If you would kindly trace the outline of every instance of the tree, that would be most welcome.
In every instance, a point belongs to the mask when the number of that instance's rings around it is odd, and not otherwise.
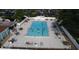
[[[70,34],[76,38],[77,42],[79,43],[79,39],[77,41],[77,37],[78,39],[79,37],[79,10],[74,9],[76,10],[70,9],[62,9],[64,10],[60,10],[59,15],[56,17],[60,20],[58,21],[63,20],[62,25],[67,28],[67,29],[70,33]]]
[[[24,17],[25,14],[23,9],[18,9],[14,12],[16,12],[14,16],[12,17],[15,18],[18,22],[19,20],[19,22],[23,20],[22,17]]]

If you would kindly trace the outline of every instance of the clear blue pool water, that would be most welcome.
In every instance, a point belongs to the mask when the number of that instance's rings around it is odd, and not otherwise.
[[[28,30],[27,36],[28,35],[29,36],[48,36],[48,29],[47,22],[43,21],[33,21],[31,26]]]

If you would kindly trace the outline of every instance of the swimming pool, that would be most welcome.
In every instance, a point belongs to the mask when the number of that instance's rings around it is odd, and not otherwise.
[[[47,22],[43,21],[33,21],[31,27],[28,29],[27,36],[48,36],[48,29]]]

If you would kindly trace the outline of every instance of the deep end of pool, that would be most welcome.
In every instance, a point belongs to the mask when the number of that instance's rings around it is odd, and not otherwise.
[[[43,21],[33,21],[29,29],[28,30],[27,34],[25,35],[30,36],[48,36],[48,29],[47,22]]]

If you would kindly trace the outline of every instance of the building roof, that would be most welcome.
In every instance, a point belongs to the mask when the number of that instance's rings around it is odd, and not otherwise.
[[[5,26],[0,25],[0,32],[4,31],[6,28]]]
[[[15,23],[13,22],[12,22],[8,19],[4,19],[6,20],[2,22],[2,25],[8,27],[12,25],[13,24]]]

